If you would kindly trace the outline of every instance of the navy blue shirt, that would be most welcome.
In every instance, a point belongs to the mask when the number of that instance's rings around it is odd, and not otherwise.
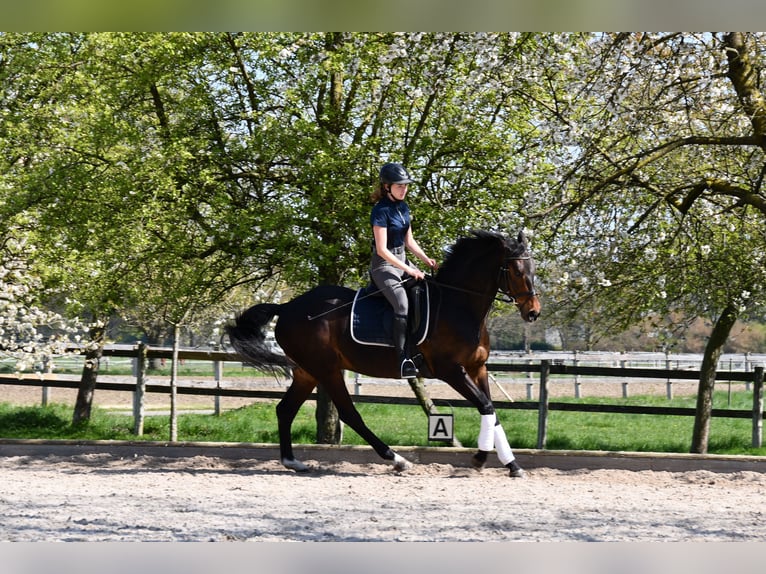
[[[404,246],[405,237],[410,226],[411,218],[410,211],[408,205],[405,201],[391,201],[387,195],[377,202],[372,209],[370,220],[372,226],[386,227],[387,231],[387,245],[388,249]]]

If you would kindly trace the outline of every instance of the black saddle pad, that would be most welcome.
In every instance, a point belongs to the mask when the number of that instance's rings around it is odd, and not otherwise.
[[[392,329],[393,311],[387,300],[381,295],[375,286],[371,285],[357,291],[354,300],[351,313],[351,335],[354,341],[361,344],[393,347]],[[422,290],[419,297],[413,297],[412,289],[408,294],[410,304],[409,321],[410,329],[413,329],[413,319],[416,315],[420,318],[414,332],[410,331],[410,340],[412,345],[418,345],[424,341],[428,333],[429,327],[429,288],[427,283],[423,282],[414,288]],[[413,309],[417,303],[419,311]]]

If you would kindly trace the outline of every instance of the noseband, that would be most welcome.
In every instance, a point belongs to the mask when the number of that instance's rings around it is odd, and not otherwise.
[[[501,297],[495,299],[508,303],[519,305],[519,299],[525,297],[530,298],[536,296],[536,292],[533,285],[530,290],[518,293],[514,293],[509,276],[511,272],[510,265],[512,261],[523,261],[532,259],[530,254],[514,257],[508,257],[498,271],[498,281],[499,289],[507,299]]]

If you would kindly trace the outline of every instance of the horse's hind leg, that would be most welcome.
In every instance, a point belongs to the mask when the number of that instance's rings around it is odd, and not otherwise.
[[[317,385],[316,381],[312,376],[302,369],[296,368],[293,373],[293,381],[276,407],[280,445],[280,453],[281,463],[286,467],[299,472],[307,472],[310,468],[294,458],[292,445],[291,430],[292,423],[299,409]]]
[[[339,418],[358,434],[384,459],[392,462],[395,470],[400,471],[410,468],[412,464],[394,451],[367,427],[349,395],[341,370],[331,380],[323,381],[325,389],[338,410]]]

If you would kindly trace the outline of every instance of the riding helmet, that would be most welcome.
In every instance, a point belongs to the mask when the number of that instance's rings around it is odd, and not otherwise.
[[[386,163],[381,167],[379,177],[381,183],[388,184],[406,184],[413,183],[414,181],[404,166],[398,163]]]

